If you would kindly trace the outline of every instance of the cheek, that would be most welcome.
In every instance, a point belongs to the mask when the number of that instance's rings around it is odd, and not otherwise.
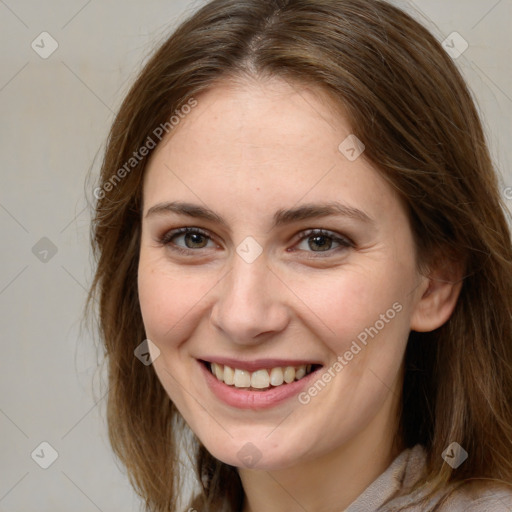
[[[402,312],[406,310],[410,290],[412,286],[412,274],[403,267],[389,262],[381,261],[377,266],[374,261],[369,265],[348,265],[328,274],[305,278],[298,281],[292,286],[309,311],[308,317],[316,317],[315,324],[320,325],[318,334],[326,343],[329,339],[330,350],[340,354],[362,333],[363,339],[365,330],[377,324],[377,329],[390,333],[407,331],[408,320]]]
[[[184,267],[180,268],[173,267],[162,258],[155,259],[145,255],[142,250],[138,272],[138,286],[140,306],[147,337],[152,340],[164,349],[177,344],[189,334],[189,330],[193,329],[197,324],[196,320],[201,310],[201,302],[206,296],[216,281],[211,277],[188,269]]]
[[[155,257],[142,251],[138,271],[138,281],[139,301],[146,335],[158,348],[161,354],[153,361],[153,369],[168,395],[180,411],[186,411],[191,407],[187,401],[188,393],[184,391],[191,358],[182,357],[180,346],[192,336],[199,321],[201,306],[201,299],[211,287],[206,285],[203,278],[191,275],[187,270],[174,268],[162,257]]]

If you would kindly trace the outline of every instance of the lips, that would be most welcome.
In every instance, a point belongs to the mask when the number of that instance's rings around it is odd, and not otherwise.
[[[292,366],[293,372],[297,368],[310,366],[310,373],[304,375],[297,380],[296,373],[290,382],[285,382],[283,373],[283,383],[275,386],[270,383],[265,388],[266,381],[261,382],[261,373],[265,372],[270,380],[272,370],[283,367],[270,367],[262,368],[262,360],[241,363],[237,360],[235,364],[256,369],[252,372],[239,368],[233,368],[232,378],[237,370],[246,374],[238,377],[242,379],[239,383],[240,387],[230,384],[226,384],[223,379],[221,381],[211,369],[217,367],[216,371],[219,372],[219,364],[210,362],[206,360],[196,360],[210,392],[220,400],[230,406],[240,409],[247,409],[260,410],[274,407],[299,394],[314,379],[317,372],[324,365],[313,363],[305,364],[301,361],[293,360],[264,360],[272,364],[281,363],[292,363],[297,366]],[[252,378],[256,373],[256,382],[260,387],[252,387]],[[226,365],[222,365],[222,372],[226,372]],[[214,358],[218,361],[225,361],[229,359]]]
[[[199,359],[204,363],[216,363],[218,364],[252,372],[262,369],[270,369],[278,367],[298,367],[304,365],[308,365],[322,366],[322,362],[315,360],[307,360],[303,359],[299,360],[295,359],[285,359],[267,358],[248,361],[225,357],[218,357],[212,356]]]
[[[221,382],[237,388],[249,388],[252,390],[265,390],[270,388],[289,384],[296,380],[300,380],[317,368],[311,364],[295,366],[288,366],[258,369],[252,372],[238,368],[233,368],[227,365],[223,365],[216,363],[211,363],[207,365],[212,374]]]

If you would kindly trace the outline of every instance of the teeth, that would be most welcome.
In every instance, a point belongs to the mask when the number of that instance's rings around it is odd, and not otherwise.
[[[212,368],[213,372],[219,380],[223,380],[224,372],[224,368],[223,366],[216,363],[212,363]]]
[[[278,386],[282,384],[283,384],[284,380],[283,373],[282,369],[278,367],[279,368],[273,368],[270,373],[270,384],[273,386]]]
[[[264,370],[258,370],[252,373],[251,378],[251,387],[261,389],[269,387],[269,383],[270,379],[267,370],[263,369]]]
[[[224,380],[225,384],[230,385],[234,385],[234,371],[232,368],[228,366],[224,366]],[[221,379],[220,379],[218,380],[223,380]]]
[[[295,379],[298,380],[299,380],[306,375],[306,368],[304,367],[299,367],[295,372]]]
[[[242,387],[250,387],[251,385],[251,373],[245,370],[235,369],[234,374],[234,383],[235,387],[241,388]]]
[[[285,368],[283,376],[284,376],[284,380],[286,383],[290,383],[294,381],[295,377],[295,368],[289,366]]]
[[[272,386],[276,387],[286,383],[288,384],[296,380],[299,380],[312,371],[312,364],[305,365],[301,365],[297,367],[289,366],[283,368],[279,367],[268,369],[262,369],[252,372],[246,370],[236,369],[216,363],[211,363],[211,372],[218,380],[223,382],[228,385],[240,388],[266,389]]]

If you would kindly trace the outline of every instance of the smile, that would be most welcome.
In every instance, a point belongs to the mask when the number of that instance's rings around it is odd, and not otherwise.
[[[217,380],[229,386],[255,391],[260,391],[288,384],[300,380],[314,371],[322,365],[315,364],[304,364],[297,366],[288,366],[259,369],[251,372],[245,369],[234,368],[230,366],[217,363],[211,363],[205,362],[208,369],[215,376]]]
[[[250,361],[245,361],[222,357],[213,357],[202,359],[197,359],[198,367],[204,377],[204,381],[212,396],[229,406],[239,409],[261,410],[276,407],[298,395],[314,378],[324,365],[309,360],[261,359]]]

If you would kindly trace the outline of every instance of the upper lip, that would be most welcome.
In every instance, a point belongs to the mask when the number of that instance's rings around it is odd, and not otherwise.
[[[213,356],[209,357],[204,357],[199,360],[210,363],[215,363],[228,366],[234,368],[252,372],[260,369],[264,369],[289,366],[294,367],[311,364],[314,365],[323,365],[319,362],[314,360],[309,360],[303,359],[299,360],[295,359],[283,359],[269,358],[257,359],[249,361],[236,359],[227,357],[220,357]]]

